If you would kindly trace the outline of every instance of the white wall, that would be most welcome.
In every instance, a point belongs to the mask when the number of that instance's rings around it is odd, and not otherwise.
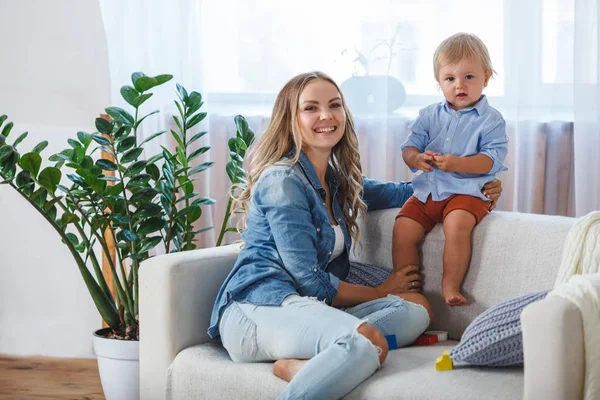
[[[16,123],[10,138],[14,139],[22,131],[29,130],[29,137],[20,146],[21,151],[30,149],[42,140],[48,140],[51,144],[42,154],[44,158],[67,147],[66,139],[75,136],[78,130],[93,131],[93,120],[104,108],[110,105],[110,83],[106,43],[98,0],[0,0],[0,115],[5,114]],[[66,357],[92,357],[91,333],[100,327],[101,320],[67,248],[45,220],[9,187],[0,185],[0,354],[61,356]]]

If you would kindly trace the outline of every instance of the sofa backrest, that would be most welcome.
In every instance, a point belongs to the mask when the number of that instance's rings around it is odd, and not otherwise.
[[[435,314],[430,328],[448,331],[451,338],[459,339],[465,329],[474,318],[490,307],[503,301],[522,295],[552,288],[560,265],[566,235],[576,219],[567,217],[494,211],[484,218],[480,224],[474,229],[472,259],[463,284],[463,292],[469,301],[468,306],[450,307],[445,304],[441,295],[442,265],[444,242],[443,228],[440,223],[426,236],[421,248],[422,272],[425,280],[424,293],[432,305]],[[351,254],[351,259],[365,264],[392,267],[392,231],[398,208],[369,212],[361,222],[361,242]]]

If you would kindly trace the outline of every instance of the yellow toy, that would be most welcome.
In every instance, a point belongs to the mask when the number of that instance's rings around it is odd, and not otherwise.
[[[449,355],[448,350],[446,350],[441,357],[438,357],[436,361],[436,370],[439,371],[452,370],[453,368],[453,362]]]

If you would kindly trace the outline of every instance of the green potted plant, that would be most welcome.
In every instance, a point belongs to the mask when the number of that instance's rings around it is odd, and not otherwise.
[[[132,86],[123,86],[120,94],[133,109],[132,113],[116,106],[105,109],[108,118],[96,118],[96,133],[79,132],[68,143],[70,147],[48,158],[47,166],[43,166],[41,154],[48,144],[45,140],[28,152],[22,153],[19,145],[27,137],[27,132],[21,134],[11,143],[12,122],[6,122],[7,116],[0,116],[0,183],[10,185],[48,221],[70,251],[101,317],[109,328],[94,332],[94,347],[97,353],[104,392],[107,399],[139,398],[138,346],[139,332],[138,316],[139,302],[138,270],[142,261],[152,256],[154,248],[160,245],[166,253],[196,249],[196,235],[212,227],[195,230],[194,223],[202,215],[202,206],[215,203],[213,199],[201,196],[193,191],[193,183],[201,172],[211,167],[213,162],[197,163],[197,157],[207,152],[211,147],[202,147],[192,150],[191,145],[208,132],[194,132],[194,127],[206,117],[206,113],[200,111],[203,103],[201,94],[195,91],[188,93],[182,85],[176,85],[178,115],[173,116],[177,129],[169,132],[177,143],[174,152],[164,147],[159,154],[143,159],[144,144],[166,133],[158,132],[142,140],[137,136],[142,121],[159,111],[143,115],[141,107],[152,95],[152,89],[171,80],[171,75],[147,76],[140,72],[132,73]],[[245,126],[246,132],[235,139],[236,146],[230,147],[232,160],[242,163],[247,145],[248,129],[244,117],[238,116],[235,121],[239,129]],[[102,253],[106,254],[114,286],[114,295],[102,273],[100,262]],[[112,240],[116,246],[116,261],[110,257],[109,244]],[[235,171],[243,179],[243,175],[237,165]],[[114,362],[121,357],[125,362]]]

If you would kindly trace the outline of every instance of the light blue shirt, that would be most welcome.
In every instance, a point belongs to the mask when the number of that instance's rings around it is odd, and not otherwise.
[[[488,200],[481,192],[482,186],[493,179],[498,172],[507,170],[503,163],[507,154],[508,138],[506,134],[506,125],[502,115],[488,104],[487,98],[483,95],[474,107],[457,111],[451,108],[446,101],[434,104],[420,110],[418,118],[409,126],[411,132],[401,147],[402,151],[407,147],[415,147],[422,152],[428,150],[442,154],[451,154],[461,157],[483,154],[489,157],[494,162],[491,170],[486,174],[478,174],[450,173],[442,171],[434,165],[434,170],[430,172],[424,172],[413,178],[414,194],[421,202],[425,202],[430,194],[433,201],[442,201],[455,194],[466,194]],[[412,173],[417,169],[411,168]]]

